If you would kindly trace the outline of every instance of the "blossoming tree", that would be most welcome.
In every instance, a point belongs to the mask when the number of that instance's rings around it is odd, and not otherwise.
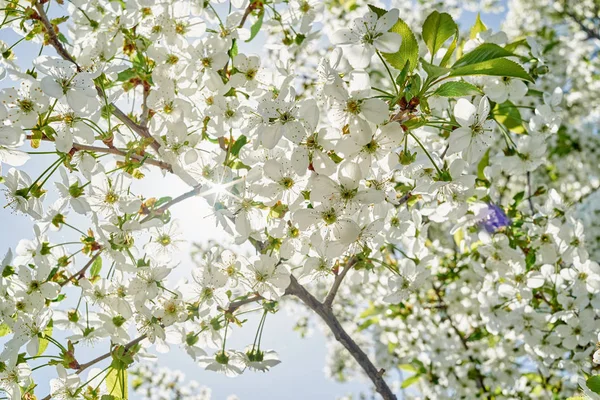
[[[2,171],[8,207],[32,219],[34,236],[8,251],[0,268],[0,333],[6,338],[0,357],[0,388],[12,399],[128,399],[128,371],[135,371],[134,388],[142,390],[170,380],[137,365],[149,350],[181,346],[198,365],[232,377],[248,370],[267,371],[281,362],[261,341],[267,316],[296,300],[333,338],[327,371],[334,377],[365,375],[380,398],[540,398],[568,398],[583,389],[590,397],[600,392],[595,341],[599,332],[600,266],[587,250],[583,226],[572,203],[594,197],[600,174],[585,182],[584,175],[599,168],[591,144],[599,142],[584,121],[598,117],[579,108],[587,76],[598,77],[592,65],[573,72],[590,55],[581,50],[568,60],[555,49],[571,45],[543,15],[534,27],[521,12],[504,33],[490,31],[480,18],[463,35],[451,14],[434,4],[397,1],[393,4],[303,0],[159,1],[2,0],[0,9],[1,27],[21,37],[13,43],[1,42],[0,77],[10,84],[0,91],[0,162],[12,166]],[[193,255],[195,265],[178,284],[169,281],[180,242],[195,239],[181,236],[170,211],[191,199],[202,201],[235,244],[200,244]],[[559,22],[586,34],[583,44],[599,37],[582,10],[555,6]],[[157,178],[153,170],[189,185],[189,191],[173,193],[161,182],[162,198],[136,191],[137,182]],[[231,331],[256,328],[255,340],[244,349],[227,347]],[[26,69],[16,60],[23,41],[38,44],[40,53]],[[36,156],[49,161],[40,175],[29,176],[21,166]],[[201,389],[179,390],[170,383],[173,398],[207,398]],[[37,381],[31,371],[42,368],[57,370],[51,382]],[[105,348],[98,357],[89,356],[88,345]],[[260,40],[264,49],[259,57],[249,50]],[[404,371],[402,382],[392,382],[392,370]],[[512,0],[515,11],[530,3]],[[598,249],[597,239],[587,240],[587,246]],[[248,322],[254,313],[259,328]]]

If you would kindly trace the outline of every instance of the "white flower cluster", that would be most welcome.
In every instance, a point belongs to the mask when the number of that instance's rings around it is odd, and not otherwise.
[[[578,180],[587,167],[560,167],[573,157],[563,122],[571,119],[572,93],[564,93],[564,83],[547,75],[549,51],[532,38],[511,41],[506,33],[489,31],[479,18],[465,39],[450,14],[436,11],[406,20],[420,22],[411,28],[403,19],[404,7],[380,8],[375,5],[326,3],[308,0],[274,1],[74,1],[57,10],[67,15],[49,20],[46,1],[4,0],[0,9],[2,25],[43,48],[26,72],[14,61],[19,47],[2,44],[1,76],[15,85],[0,91],[0,161],[11,166],[2,178],[9,208],[34,220],[34,239],[21,241],[2,261],[0,283],[0,332],[9,336],[0,355],[0,387],[14,400],[49,388],[32,378],[31,368],[56,367],[58,377],[50,382],[48,399],[127,399],[127,372],[151,346],[160,353],[179,345],[202,367],[234,377],[248,370],[267,371],[281,362],[261,341],[267,316],[278,311],[281,298],[294,296],[316,313],[347,352],[332,351],[329,374],[343,379],[348,368],[360,367],[384,399],[396,399],[383,371],[399,367],[411,372],[400,387],[418,384],[418,398],[501,398],[569,396],[576,392],[578,375],[591,373],[600,317],[600,266],[586,251],[583,225],[562,199],[575,182],[552,178],[551,167]],[[169,211],[188,198],[202,198],[218,225],[243,251],[213,243],[198,249],[191,273],[182,272],[176,258],[188,241]],[[158,178],[153,169],[191,186],[188,192],[155,198],[142,193],[138,183]],[[232,331],[249,323],[242,313],[260,314],[254,342],[242,351],[226,347]],[[179,385],[180,376],[138,368],[137,389]],[[19,167],[39,152],[52,162],[37,178]],[[209,394],[149,391],[149,398],[207,398]],[[106,354],[87,361],[83,345],[108,345]],[[111,363],[82,380],[81,373],[107,359]],[[253,54],[251,46],[263,39],[266,57]],[[188,279],[172,283],[175,270]],[[58,199],[48,194],[54,182]]]

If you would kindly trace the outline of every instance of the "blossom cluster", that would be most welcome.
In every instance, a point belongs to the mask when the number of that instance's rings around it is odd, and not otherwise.
[[[600,356],[593,355],[600,324],[600,271],[595,252],[587,253],[584,226],[569,203],[593,191],[599,182],[588,181],[575,199],[569,193],[587,168],[571,164],[569,122],[573,98],[564,81],[551,78],[553,50],[532,36],[518,41],[486,28],[480,17],[465,37],[449,13],[434,11],[417,19],[403,15],[405,7],[380,8],[377,4],[327,5],[313,0],[201,2],[106,1],[59,3],[4,0],[0,9],[1,24],[23,38],[12,46],[3,43],[0,76],[14,85],[0,90],[0,161],[11,167],[1,173],[9,208],[33,220],[34,238],[21,240],[2,262],[0,284],[0,331],[9,336],[0,355],[0,387],[13,399],[47,390],[54,399],[127,398],[127,370],[152,350],[162,353],[178,345],[201,367],[235,377],[247,370],[267,371],[281,363],[276,352],[261,341],[267,316],[278,311],[284,298],[295,296],[322,319],[347,352],[332,351],[330,375],[363,370],[384,399],[396,398],[382,371],[398,367],[410,373],[400,387],[416,386],[420,397],[445,398],[560,396],[576,394],[582,373],[590,375]],[[235,247],[210,242],[193,254],[194,266],[177,284],[172,277],[183,269],[175,260],[188,241],[169,211],[190,198],[200,199],[211,211],[219,229],[231,236]],[[139,190],[140,182],[156,179],[155,169],[190,186],[188,192],[152,197]],[[260,315],[254,342],[242,350],[226,347],[232,330],[249,325],[244,313]],[[37,43],[43,49],[25,72],[15,58],[21,41]],[[141,369],[134,388],[158,385],[171,377]],[[37,178],[25,171],[31,154],[52,160]],[[34,380],[31,370],[44,367],[56,368],[57,377],[47,385]],[[106,346],[107,354],[87,361],[85,345]],[[251,46],[264,39],[265,55],[253,54]],[[49,19],[49,5],[67,16]],[[80,375],[108,358],[109,366]],[[597,141],[582,128],[581,140]],[[149,398],[169,398],[169,393],[156,392]]]

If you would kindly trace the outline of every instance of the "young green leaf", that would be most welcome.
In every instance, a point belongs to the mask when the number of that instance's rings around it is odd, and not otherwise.
[[[416,375],[413,375],[404,380],[401,385],[401,388],[404,389],[410,386],[415,383],[419,380],[421,376],[418,374],[414,374]]]
[[[413,70],[417,65],[419,53],[419,48],[418,43],[414,34],[409,27],[403,20],[399,19],[397,23],[389,31],[397,33],[402,37],[402,42],[399,50],[395,53],[383,53],[384,57],[390,64],[390,65],[399,70],[403,70],[408,60],[409,64],[409,72]]]
[[[424,70],[427,74],[427,80],[431,82],[437,78],[447,74],[451,71],[451,69],[438,66],[431,64],[427,62],[423,59],[421,57],[421,64]]]
[[[238,156],[241,149],[247,142],[247,137],[243,135],[241,135],[234,143],[231,149],[231,154],[235,156]]]
[[[495,44],[491,43],[484,43],[465,55],[454,64],[452,68],[462,67],[460,66],[470,65],[494,59],[506,57],[514,56],[514,54],[507,50]]]
[[[453,35],[458,36],[458,27],[450,15],[446,13],[439,13],[438,11],[434,11],[428,16],[423,25],[422,32],[422,36],[431,54],[432,60],[437,52],[449,38],[453,36]]]
[[[477,178],[482,179],[480,180],[485,180],[486,178],[484,174],[484,170],[488,165],[489,167],[489,157],[490,149],[488,149],[478,164],[477,171]]]
[[[259,32],[262,26],[265,12],[264,13],[264,8],[259,11],[259,12],[257,21],[251,26],[250,31],[250,37],[245,42],[249,42],[253,40]]]
[[[532,82],[534,82],[533,78],[518,64],[510,60],[503,58],[497,58],[491,60],[463,66],[452,70],[449,76],[462,76],[481,75],[507,77],[511,77],[518,78]]]
[[[586,385],[591,391],[595,393],[600,394],[600,375],[595,375],[587,379],[586,384]]]
[[[478,12],[475,23],[471,29],[470,32],[470,39],[474,39],[476,38],[478,33],[487,31],[488,29],[485,24],[481,21],[480,15]]]
[[[111,368],[108,373],[106,377],[106,388],[109,395],[116,396],[121,399],[128,399],[128,389],[127,370],[123,369]]]
[[[53,322],[51,319],[50,321],[44,330],[41,336],[43,336],[38,338],[39,344],[38,351],[36,355],[37,356],[43,355],[47,348],[49,344],[49,340],[45,338],[47,337],[45,336],[51,336],[53,332]]]
[[[447,82],[443,84],[434,91],[433,95],[445,97],[459,97],[473,95],[482,94],[482,91],[476,86],[466,82],[460,81],[456,81],[454,82]]]
[[[102,267],[102,258],[98,256],[94,261],[90,269],[90,273],[92,277],[95,276],[99,275],[100,272]]]
[[[382,17],[383,15],[387,13],[387,11],[374,5],[368,4],[369,10],[376,13],[378,18]]]
[[[496,120],[503,125],[512,132],[520,134],[525,133],[525,129],[523,125],[523,121],[521,117],[520,113],[517,107],[510,101],[507,101],[501,104],[496,104],[493,110],[493,114]]]

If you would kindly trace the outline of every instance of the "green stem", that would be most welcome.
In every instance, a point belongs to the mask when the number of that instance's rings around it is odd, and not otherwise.
[[[436,164],[430,154],[419,140],[412,132],[408,131],[407,133],[414,139],[425,153],[430,160],[432,164],[435,168],[440,176],[441,174],[442,176],[442,172]]]
[[[376,50],[376,52],[381,61],[386,69],[391,81],[395,91],[397,95],[399,94],[399,90],[396,83],[391,71],[388,66],[387,63],[379,51],[380,50]]]

